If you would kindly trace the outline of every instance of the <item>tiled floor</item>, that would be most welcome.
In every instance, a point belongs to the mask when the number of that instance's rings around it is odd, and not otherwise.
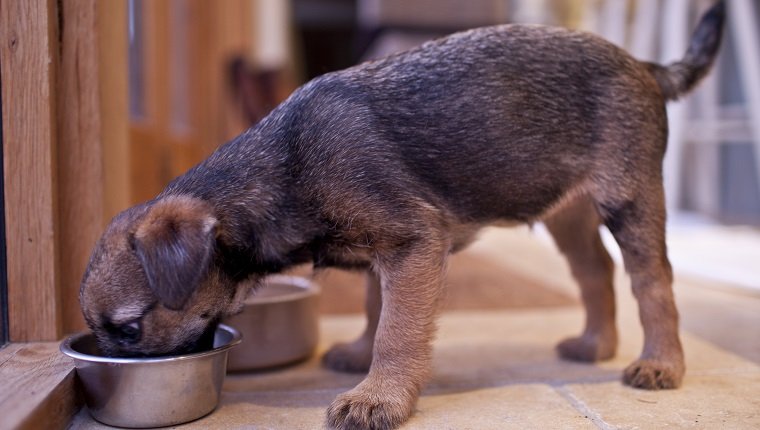
[[[677,278],[676,293],[682,317],[682,338],[686,354],[687,372],[682,389],[655,392],[632,389],[620,384],[620,372],[640,351],[642,336],[635,305],[621,272],[617,284],[621,344],[616,359],[593,366],[557,360],[552,347],[558,340],[579,330],[584,317],[578,306],[500,310],[447,311],[441,318],[439,334],[435,343],[433,376],[405,429],[490,429],[599,428],[650,429],[655,428],[760,429],[760,294],[721,286],[715,283]],[[358,383],[362,376],[337,373],[321,369],[316,358],[289,368],[268,372],[227,377],[220,407],[208,417],[180,427],[184,429],[228,428],[278,429],[322,429],[325,409],[336,395]],[[524,230],[488,230],[484,238],[467,251],[468,255],[512,268],[549,288],[576,294],[562,259]],[[362,316],[347,315],[322,318],[320,353],[335,341],[352,339],[364,328]],[[100,428],[84,410],[76,418],[71,428],[88,429]]]

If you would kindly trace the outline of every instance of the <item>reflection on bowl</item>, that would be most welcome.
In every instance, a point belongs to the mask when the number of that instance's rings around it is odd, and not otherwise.
[[[265,284],[246,300],[244,308],[241,313],[226,319],[225,323],[239,330],[243,335],[244,340],[240,347],[230,352],[228,368],[231,371],[255,370],[292,363],[311,357],[316,347],[318,338],[318,304],[319,286],[303,277],[277,275],[268,277]]]
[[[90,413],[97,421],[114,426],[136,428],[171,426],[194,420],[211,412],[218,404],[230,349],[241,342],[240,332],[228,326],[220,325],[215,332],[214,349],[207,351],[184,355],[150,358],[116,358],[103,356],[98,350],[94,336],[88,333],[80,333],[67,338],[61,345],[61,351],[74,359],[76,368]]]

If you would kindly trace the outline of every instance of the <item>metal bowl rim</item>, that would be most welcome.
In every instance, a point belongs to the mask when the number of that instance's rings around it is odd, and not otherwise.
[[[232,339],[225,344],[211,350],[189,354],[173,356],[159,357],[132,358],[99,356],[87,354],[74,350],[70,344],[87,336],[92,336],[91,332],[82,332],[70,336],[60,344],[60,351],[68,356],[81,361],[110,364],[144,364],[167,363],[197,359],[219,354],[226,351],[240,343],[242,339],[241,333],[236,329],[225,324],[219,324],[216,330],[221,330],[226,331],[232,334]]]

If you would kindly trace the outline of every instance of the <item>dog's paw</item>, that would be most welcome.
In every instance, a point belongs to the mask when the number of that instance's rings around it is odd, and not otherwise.
[[[396,396],[389,390],[373,390],[363,389],[361,385],[354,389],[338,396],[329,407],[327,413],[327,424],[330,429],[343,430],[389,430],[397,428],[409,418],[412,412],[413,400],[406,399],[401,396]]]
[[[557,344],[556,349],[559,356],[566,360],[588,362],[592,362],[609,359],[614,357],[617,345],[616,336],[609,336],[606,338],[599,336],[581,336],[566,339]]]
[[[684,372],[684,367],[681,363],[647,359],[639,359],[635,361],[624,370],[623,377],[624,383],[633,387],[653,390],[678,388],[681,384]]]
[[[372,344],[362,339],[349,343],[340,343],[333,346],[326,352],[322,359],[323,365],[330,369],[343,372],[361,373],[365,373],[369,370],[372,360]]]

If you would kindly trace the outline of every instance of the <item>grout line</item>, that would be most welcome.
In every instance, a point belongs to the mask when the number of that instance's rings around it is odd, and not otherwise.
[[[592,409],[584,402],[573,394],[565,385],[552,385],[552,388],[562,397],[570,403],[570,405],[587,418],[598,428],[604,430],[616,430],[616,427],[605,422],[601,415]]]
[[[15,345],[9,345],[6,350],[0,350],[0,370],[7,363],[14,359],[18,352],[24,348],[22,347],[18,347]]]
[[[231,396],[245,396],[253,394],[272,395],[289,394],[312,395],[334,394],[336,395],[350,390],[355,386],[344,386],[346,387],[326,388],[303,389],[259,390],[228,390],[223,387],[222,392],[223,392]]]
[[[718,368],[695,370],[691,371],[687,370],[687,374],[690,376],[714,376],[755,374],[759,372],[760,368],[756,364],[752,363],[742,367],[736,367]]]

